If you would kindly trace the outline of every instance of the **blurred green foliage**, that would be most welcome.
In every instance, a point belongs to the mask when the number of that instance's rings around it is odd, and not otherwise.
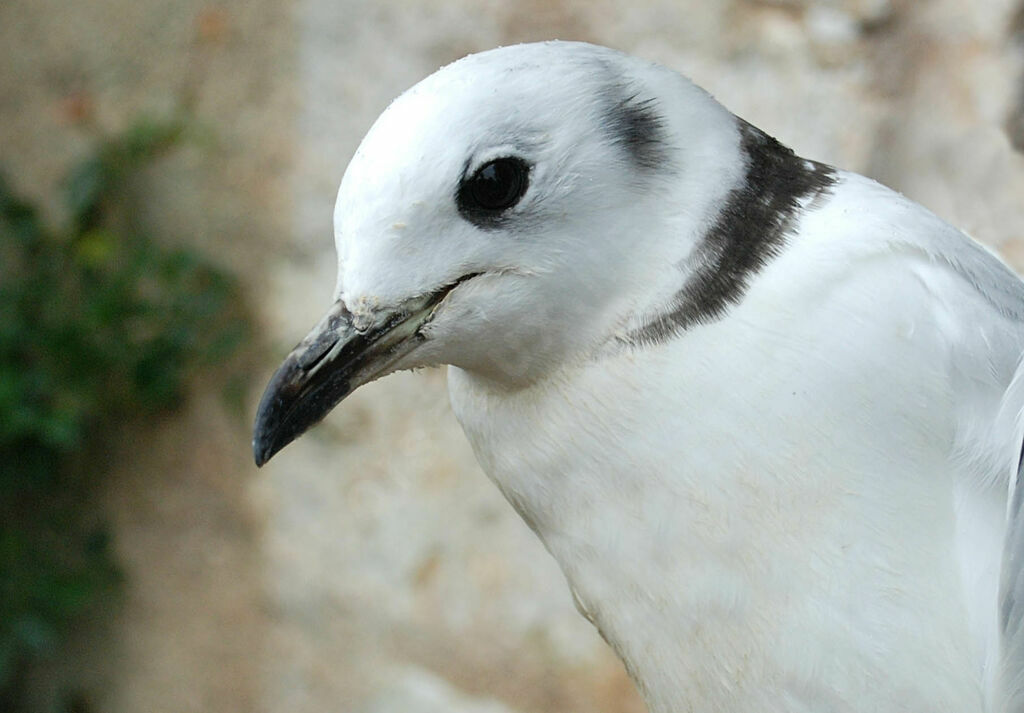
[[[164,247],[123,227],[133,209],[127,188],[140,169],[183,140],[188,124],[184,119],[140,122],[123,134],[100,142],[96,150],[69,173],[62,193],[69,218],[64,228],[47,229],[37,208],[19,196],[0,175],[0,709],[15,709],[26,667],[54,650],[79,616],[117,589],[120,578],[108,535],[93,503],[96,483],[104,476],[104,445],[121,423],[173,407],[182,398],[187,381],[197,370],[222,361],[240,346],[248,332],[235,282],[192,249]]]

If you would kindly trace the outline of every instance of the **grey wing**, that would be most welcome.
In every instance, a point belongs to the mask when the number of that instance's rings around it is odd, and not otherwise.
[[[964,446],[975,454],[971,491],[977,495],[994,487],[994,508],[958,513],[964,524],[965,557],[981,569],[998,562],[998,587],[968,590],[968,608],[995,629],[994,636],[983,635],[985,665],[984,684],[988,710],[992,713],[1024,713],[1024,285],[1019,277],[986,248],[951,231],[938,233],[924,248],[938,264],[944,263],[968,285],[947,306],[958,315],[964,328],[959,334],[949,336],[954,371],[961,377],[956,395],[961,431],[966,435]],[[969,523],[970,518],[999,518],[1003,531],[1001,552],[982,552],[977,548],[999,548],[999,539],[975,538],[973,534],[991,531],[985,523]],[[987,419],[989,399],[1008,374],[1013,376],[998,398],[998,410],[994,422]],[[991,428],[975,428],[980,423],[988,423]],[[1006,502],[1005,514],[999,505]]]
[[[925,263],[915,263],[914,272],[930,292],[936,342],[948,357],[955,426],[953,452],[956,554],[962,573],[969,628],[978,647],[986,708],[991,713],[1024,713],[1024,470],[1021,457],[1024,429],[1024,282],[995,254],[925,210],[871,182],[845,173],[843,178],[871,201],[872,206],[889,206],[890,212],[881,215],[887,230],[878,232],[885,252],[927,257]]]
[[[992,662],[996,667],[993,696],[993,710],[1002,713],[1018,713],[1024,710],[1024,451],[1020,452],[1015,476],[1011,482],[1007,516],[1006,536],[1002,560],[998,606],[999,648],[997,660]]]

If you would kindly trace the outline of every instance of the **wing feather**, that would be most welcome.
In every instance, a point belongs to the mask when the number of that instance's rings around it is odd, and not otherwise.
[[[841,242],[849,262],[884,255],[908,260],[908,269],[930,292],[932,337],[921,342],[946,350],[955,432],[951,455],[953,498],[956,515],[955,557],[960,568],[968,620],[974,639],[987,710],[993,713],[1024,713],[1024,428],[1024,282],[991,251],[912,202],[867,178],[842,172],[842,188],[826,209],[809,220],[822,235],[842,224],[858,238]]]

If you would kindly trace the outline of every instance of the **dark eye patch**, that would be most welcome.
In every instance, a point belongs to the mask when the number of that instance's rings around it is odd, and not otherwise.
[[[488,162],[479,168],[470,176],[463,178],[457,192],[456,201],[459,212],[466,219],[482,228],[491,228],[498,227],[505,217],[506,212],[519,202],[529,187],[530,166],[519,157],[501,157]]]

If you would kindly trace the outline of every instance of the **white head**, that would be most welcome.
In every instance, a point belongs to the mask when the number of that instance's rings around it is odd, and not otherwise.
[[[578,43],[550,42],[503,48],[467,57],[438,71],[395,100],[374,124],[350,163],[339,189],[334,221],[339,264],[335,308],[282,366],[264,399],[269,415],[257,427],[280,432],[257,447],[257,460],[264,459],[319,418],[357,385],[397,369],[449,363],[512,387],[536,381],[569,360],[586,358],[660,291],[670,290],[650,265],[677,266],[712,221],[730,189],[742,179],[743,164],[736,119],[701,90],[676,73],[604,48]],[[312,402],[314,407],[296,410],[297,401]]]
[[[681,76],[603,48],[573,43],[554,42],[505,48],[466,57],[432,75],[395,100],[376,122],[355,154],[342,181],[335,210],[335,234],[339,260],[337,294],[357,316],[390,309],[412,297],[432,293],[469,275],[478,275],[451,292],[422,330],[425,340],[401,366],[446,363],[514,382],[529,381],[606,338],[609,325],[620,317],[629,281],[646,279],[629,268],[647,265],[643,235],[668,222],[681,223],[708,210],[706,150],[708,138],[737,142],[726,112]],[[495,171],[510,174],[490,187],[515,190],[515,172],[521,173],[525,191],[507,210],[473,210],[473,175],[496,159]],[[690,203],[675,201],[682,173],[696,173]],[[676,95],[668,107],[659,90],[667,83]],[[692,130],[686,141],[679,141],[682,125]]]

